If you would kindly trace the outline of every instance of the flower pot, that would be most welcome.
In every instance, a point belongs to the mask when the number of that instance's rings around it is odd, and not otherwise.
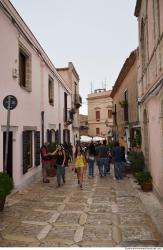
[[[153,187],[151,182],[146,182],[148,183],[145,183],[141,186],[143,191],[146,192],[152,191]]]
[[[0,211],[3,211],[5,203],[5,199],[7,198],[3,198],[1,199],[0,200]]]

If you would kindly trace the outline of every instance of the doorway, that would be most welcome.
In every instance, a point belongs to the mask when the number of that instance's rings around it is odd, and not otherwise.
[[[7,173],[12,179],[13,175],[13,133],[11,130],[9,133],[8,149],[7,165]],[[3,132],[3,168],[4,170],[5,158],[5,154],[6,138],[6,132]]]

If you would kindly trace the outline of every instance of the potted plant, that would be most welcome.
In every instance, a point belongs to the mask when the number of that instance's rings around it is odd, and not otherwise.
[[[141,171],[137,173],[136,172],[135,176],[138,183],[141,187],[144,192],[152,191],[152,177],[148,171]]]
[[[135,151],[130,151],[128,154],[128,158],[127,156],[129,163],[130,161],[131,170],[134,176],[135,174],[136,173],[142,171],[143,171],[143,170],[145,167],[145,161],[144,156],[142,151],[139,152]]]
[[[119,103],[121,107],[126,107],[124,106],[128,105],[128,101],[126,100],[121,100],[123,101],[119,101]]]
[[[10,194],[11,191],[13,187],[13,183],[12,178],[8,176],[8,175],[4,173],[0,173],[0,210],[1,212],[4,208],[5,200],[7,195]]]

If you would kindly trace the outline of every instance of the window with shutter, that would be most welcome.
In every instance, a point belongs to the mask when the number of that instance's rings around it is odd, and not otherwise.
[[[70,130],[68,130],[68,143],[70,143]]]
[[[48,86],[48,90],[49,104],[53,106],[54,106],[54,80],[49,76]]]
[[[67,142],[66,141],[66,130],[64,128],[63,133],[63,143]]]
[[[35,131],[35,166],[39,166],[40,164],[40,131]]]
[[[55,140],[56,144],[59,144],[59,130],[56,130],[55,135]]]
[[[96,121],[99,121],[100,119],[100,111],[98,111],[100,110],[96,111]]]
[[[100,128],[96,128],[96,135],[100,135]]]
[[[32,91],[31,73],[31,55],[27,49],[21,44],[19,46],[19,82],[20,86],[24,88],[26,90],[30,92],[31,91]]]
[[[108,118],[112,118],[112,110],[108,110]]]
[[[47,129],[47,142],[52,143],[52,135],[51,130]]]
[[[25,174],[28,170],[28,149],[29,139],[29,135],[28,131],[23,131],[23,174]]]

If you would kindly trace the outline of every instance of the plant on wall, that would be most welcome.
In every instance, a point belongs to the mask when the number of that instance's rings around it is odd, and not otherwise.
[[[124,99],[125,100],[119,101],[120,106],[123,107],[127,105],[128,105],[128,101]]]

